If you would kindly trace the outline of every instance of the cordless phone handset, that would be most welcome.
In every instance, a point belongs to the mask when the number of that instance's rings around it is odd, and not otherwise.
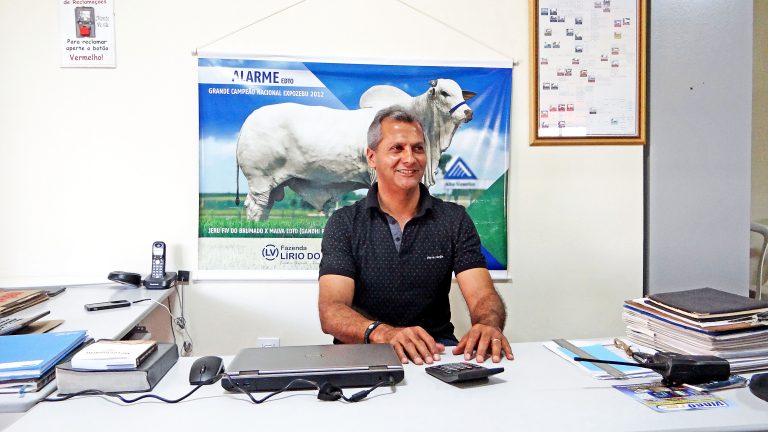
[[[177,280],[177,272],[166,272],[166,244],[161,241],[155,241],[152,245],[152,256],[151,271],[148,277],[144,278],[143,285],[148,289],[166,289],[174,287]]]
[[[154,241],[152,247],[152,261],[150,279],[163,279],[165,275],[166,247],[165,243],[161,241]]]

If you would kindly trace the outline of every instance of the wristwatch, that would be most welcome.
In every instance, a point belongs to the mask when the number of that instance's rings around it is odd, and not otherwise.
[[[368,326],[365,331],[363,341],[364,344],[369,344],[370,342],[369,337],[370,339],[370,335],[381,323],[381,322],[377,320],[368,325]]]

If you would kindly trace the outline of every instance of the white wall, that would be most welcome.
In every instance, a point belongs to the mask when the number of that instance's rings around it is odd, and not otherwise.
[[[292,3],[288,1],[116,1],[117,69],[110,70],[58,68],[56,3],[0,0],[0,35],[6,43],[0,70],[0,206],[0,277],[13,281],[35,276],[101,281],[111,269],[147,272],[151,241],[162,239],[169,245],[169,269],[196,268],[197,144],[196,60],[190,51]],[[515,341],[622,334],[621,301],[642,294],[642,147],[530,147],[528,143],[528,14],[526,1],[411,0],[407,2],[519,61],[514,73],[509,208],[509,265],[513,282],[496,284],[508,306],[509,318],[505,333]],[[414,55],[421,57],[497,58],[499,54],[451,31],[394,1],[314,1],[300,5],[212,47],[243,45],[257,51],[295,52],[316,55],[362,55],[373,58]],[[255,342],[256,336],[280,336],[284,345],[327,342],[331,339],[321,334],[316,311],[317,282],[208,282],[198,282],[187,288],[186,305],[197,354],[230,353]],[[460,331],[468,327],[465,309],[453,290],[455,322]],[[324,38],[337,42],[321,46],[317,41]]]

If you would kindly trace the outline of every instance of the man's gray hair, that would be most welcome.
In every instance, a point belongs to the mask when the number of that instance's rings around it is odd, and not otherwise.
[[[367,140],[368,147],[372,150],[376,150],[377,147],[382,138],[381,129],[382,122],[387,119],[392,119],[399,122],[410,123],[417,123],[423,131],[423,127],[419,119],[414,113],[403,107],[398,105],[394,105],[381,110],[377,113],[368,129]]]

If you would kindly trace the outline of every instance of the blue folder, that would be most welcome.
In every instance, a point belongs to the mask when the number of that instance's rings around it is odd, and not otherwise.
[[[53,366],[70,352],[82,344],[86,338],[86,330],[58,332],[35,334],[11,335],[0,336],[0,380],[31,378],[36,378],[40,376]]]

